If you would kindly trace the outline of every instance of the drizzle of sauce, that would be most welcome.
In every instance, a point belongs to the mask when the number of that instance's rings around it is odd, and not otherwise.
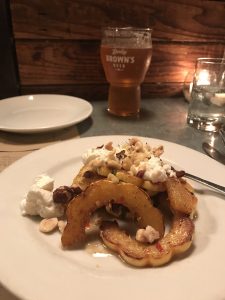
[[[106,258],[112,256],[112,254],[109,249],[106,248],[103,243],[99,240],[95,240],[88,243],[85,248],[86,252],[90,254],[95,258]]]

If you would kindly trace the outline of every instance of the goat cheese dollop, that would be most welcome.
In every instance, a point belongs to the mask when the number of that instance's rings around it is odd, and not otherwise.
[[[33,215],[31,216],[38,215],[43,218],[47,218],[60,217],[64,214],[64,209],[61,204],[57,204],[53,202],[53,197],[54,179],[45,174],[41,174],[35,178],[34,183],[29,189],[27,193],[20,203],[20,207],[22,215]]]

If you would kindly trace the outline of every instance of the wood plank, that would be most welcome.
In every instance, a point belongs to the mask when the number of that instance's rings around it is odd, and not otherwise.
[[[77,85],[63,85],[49,86],[51,85],[43,86],[22,86],[21,92],[25,95],[32,94],[38,94],[42,93],[43,94],[47,93],[52,94],[61,94],[74,96],[78,97],[83,98],[91,102],[97,100],[102,100],[106,101],[108,94],[108,84],[85,84],[81,85],[75,84]],[[154,97],[161,97],[180,96],[182,93],[183,83],[145,83],[141,86],[141,90],[142,98],[146,99]]]
[[[20,80],[22,85],[46,85],[85,84],[93,84],[106,83],[103,69],[100,61],[99,50],[99,42],[95,41],[90,42],[60,41],[51,41],[51,44],[47,41],[18,41],[16,46],[19,66]],[[145,83],[176,82],[183,82],[187,72],[192,71],[194,67],[195,61],[198,57],[221,57],[224,50],[224,44],[198,44],[160,43],[155,42],[153,46],[153,53],[152,62],[145,79]]]
[[[10,16],[9,12],[10,12],[9,4],[7,0],[2,0],[0,3],[0,84],[0,99],[4,98],[18,95],[19,91],[19,85],[17,68],[16,61],[15,48],[12,37],[12,32],[10,24]]]
[[[225,41],[225,28],[224,24],[225,14],[225,1],[179,0],[156,0],[152,1],[146,0],[122,0],[118,1],[112,0],[63,0],[47,0],[43,1],[31,0],[11,0],[12,17],[15,36],[16,39],[99,39],[101,34],[101,28],[105,26],[134,26],[141,27],[150,26],[153,30],[153,35],[154,39],[174,40],[183,41]]]

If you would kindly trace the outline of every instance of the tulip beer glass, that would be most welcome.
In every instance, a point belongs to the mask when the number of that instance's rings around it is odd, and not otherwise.
[[[128,116],[137,115],[140,110],[140,100],[141,98],[140,85],[144,80],[147,71],[151,62],[152,50],[151,29],[147,28],[138,28],[127,27],[123,28],[105,28],[103,31],[103,35],[101,45],[101,59],[105,73],[106,79],[110,83],[108,99],[108,111],[114,115],[123,116]]]

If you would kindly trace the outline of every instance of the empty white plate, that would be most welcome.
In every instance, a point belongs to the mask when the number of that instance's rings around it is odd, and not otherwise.
[[[9,98],[0,101],[0,130],[9,132],[28,133],[41,132],[50,131],[67,127],[82,121],[91,115],[93,109],[90,103],[82,99],[70,96],[63,95],[43,94],[38,94],[34,95],[28,95]]]

